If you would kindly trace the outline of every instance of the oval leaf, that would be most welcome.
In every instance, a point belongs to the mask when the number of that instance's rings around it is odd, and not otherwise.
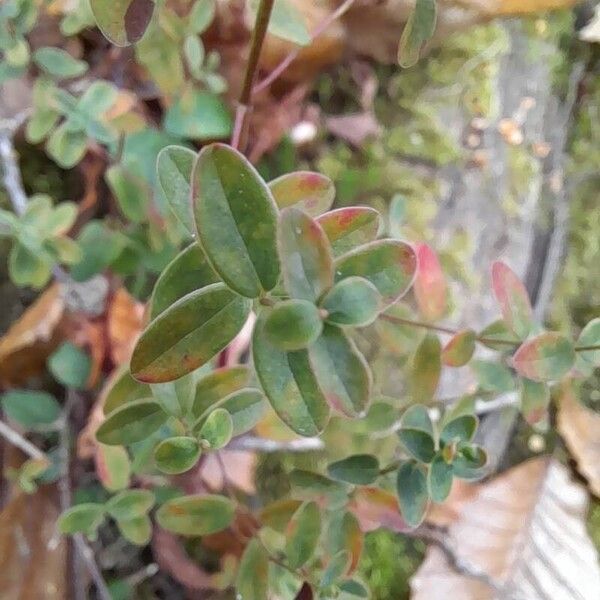
[[[153,0],[89,0],[92,12],[101,31],[111,42],[118,46],[127,46],[141,40],[151,20],[155,4]]]
[[[261,419],[264,414],[266,406],[264,395],[259,389],[247,388],[235,392],[223,399],[219,404],[223,408],[230,414],[233,428],[232,433],[232,437],[236,437],[253,429]]]
[[[426,244],[417,244],[416,249],[418,262],[418,266],[413,288],[417,305],[422,316],[429,321],[434,321],[442,317],[446,311],[447,305],[447,284],[437,255],[433,249]]]
[[[330,178],[315,172],[301,171],[286,174],[272,181],[268,184],[277,205],[281,209],[294,206],[302,210],[311,216],[316,217],[329,209],[333,202],[335,194],[334,185]]]
[[[441,345],[438,337],[434,334],[427,334],[420,343],[412,359],[409,384],[411,395],[414,401],[424,403],[429,402],[434,396],[438,386],[441,374]]]
[[[596,318],[586,324],[586,325],[581,332],[577,342],[577,348],[583,348],[593,346],[600,346],[600,318]],[[583,351],[578,349],[578,357],[583,361],[594,367],[600,367],[600,349]]]
[[[117,520],[128,520],[146,515],[154,505],[155,499],[154,495],[151,491],[142,489],[136,489],[132,490],[125,490],[114,496],[105,504],[106,510],[110,516]]]
[[[398,61],[400,65],[405,68],[411,67],[418,61],[420,53],[425,43],[433,34],[435,30],[437,10],[436,0],[416,0],[415,7],[412,13],[411,13],[402,33],[398,50]]]
[[[320,225],[308,215],[299,209],[292,207],[283,210],[280,215],[278,238],[278,250],[283,272],[283,276],[285,287],[291,297],[314,302],[333,284],[333,260],[330,245]]]
[[[371,372],[365,359],[347,335],[340,329],[331,325],[325,325],[321,336],[308,350],[311,366],[318,382],[330,406],[350,417],[360,417],[365,415],[370,404],[371,384]]]
[[[217,369],[201,378],[196,385],[195,396],[192,413],[196,418],[200,418],[205,412],[217,403],[233,393],[246,387],[250,379],[250,371],[247,366],[238,365],[231,367],[225,367]]]
[[[330,464],[327,469],[329,476],[334,479],[357,485],[367,485],[375,481],[379,474],[379,463],[376,457],[368,454],[357,454]]]
[[[310,365],[307,350],[302,350],[286,353],[276,348],[269,340],[264,330],[265,318],[263,313],[258,319],[254,330],[252,348],[255,369],[262,388],[278,416],[294,431],[300,435],[309,436],[317,435],[323,430],[329,419],[330,409]]]
[[[335,276],[336,282],[352,276],[364,277],[373,283],[383,297],[383,309],[394,303],[406,293],[412,284],[416,271],[417,261],[415,252],[411,246],[401,241],[393,240],[379,240],[360,247],[340,257],[335,263]]]
[[[57,523],[59,531],[63,534],[72,534],[81,532],[91,537],[95,537],[95,531],[102,522],[104,518],[104,505],[95,503],[82,503],[73,506],[64,512],[59,518]]]
[[[349,277],[335,284],[322,301],[320,306],[328,312],[326,320],[333,324],[343,326],[347,325],[357,327],[369,325],[377,318],[381,307],[381,296],[375,286],[369,281],[361,277]]]
[[[534,425],[547,417],[549,404],[551,399],[550,390],[547,384],[523,378],[521,381],[521,392],[520,397],[522,414],[525,419],[530,425]]]
[[[424,468],[413,461],[408,461],[399,468],[397,475],[397,492],[401,511],[404,518],[409,525],[416,528],[423,520],[427,509],[428,501],[428,492],[427,479]]]
[[[427,407],[423,405],[413,405],[406,410],[403,414],[401,424],[403,428],[414,429],[420,430],[426,432],[431,438],[435,437],[433,424]]]
[[[210,413],[200,430],[199,435],[203,441],[207,443],[210,449],[219,449],[228,444],[232,436],[233,430],[233,424],[231,416],[224,408],[218,408]]]
[[[213,267],[230,288],[244,296],[254,298],[275,287],[279,278],[279,264],[276,258],[277,208],[268,187],[254,168],[243,155],[232,148],[222,144],[211,144],[200,150],[192,175],[194,215],[200,242]]]
[[[269,565],[269,558],[267,552],[258,539],[253,539],[248,544],[245,549],[241,559],[236,582],[236,590],[238,597],[244,600],[263,600],[268,597]]]
[[[131,466],[128,454],[125,448],[121,446],[109,446],[102,444],[97,444],[96,448],[95,457],[96,473],[104,488],[110,491],[119,491],[129,486],[131,471]]]
[[[519,347],[513,358],[513,365],[519,374],[534,381],[551,381],[560,379],[570,371],[574,364],[576,356],[573,344],[566,337],[554,332],[546,332],[529,340]]]
[[[494,294],[501,308],[502,315],[506,324],[519,339],[525,339],[531,331],[533,320],[533,315],[529,295],[524,285],[512,270],[504,262],[496,261],[492,267],[492,285]]]
[[[452,487],[453,471],[452,465],[447,463],[444,459],[442,455],[438,454],[433,460],[429,468],[428,475],[428,486],[430,496],[433,502],[440,503],[446,500]]]
[[[381,218],[379,212],[373,208],[357,206],[342,208],[322,214],[317,220],[325,232],[331,244],[335,256],[339,256],[359,246],[375,240],[381,227]]]
[[[223,530],[231,524],[235,511],[235,504],[230,500],[222,496],[214,495],[190,495],[172,499],[164,503],[155,514],[160,526],[174,533],[186,536],[199,536],[206,535]]]
[[[452,337],[443,349],[441,357],[444,365],[454,367],[461,367],[467,364],[473,356],[476,346],[476,335],[474,331],[470,329],[466,329],[458,332]]]
[[[125,520],[118,520],[117,525],[123,537],[135,545],[142,546],[146,545],[150,540],[152,532],[152,523],[150,519],[146,514],[145,515],[131,519]]]
[[[265,331],[271,342],[281,350],[288,351],[299,350],[307,347],[315,341],[321,333],[323,325],[318,309],[313,303],[303,300],[290,300],[278,303],[268,315],[265,322]]]
[[[157,383],[175,380],[205,364],[231,341],[245,324],[251,308],[251,302],[235,294],[221,283],[211,285],[183,297],[157,317],[142,334],[134,350],[131,362],[131,373],[137,379],[144,382]]]
[[[424,463],[431,463],[435,454],[435,441],[427,432],[417,429],[402,427],[398,432],[398,436],[401,442],[410,455],[416,459]]]
[[[201,451],[200,444],[196,438],[182,436],[165,439],[154,448],[154,459],[157,466],[162,472],[173,475],[182,473],[187,471],[195,465],[200,457]]]
[[[444,444],[448,444],[457,440],[460,442],[468,442],[472,440],[477,429],[478,423],[478,418],[474,415],[465,414],[449,421],[445,424],[440,434],[440,441]]]
[[[110,377],[105,389],[102,393],[104,397],[103,411],[106,416],[117,408],[136,400],[149,397],[151,394],[151,389],[147,384],[143,384],[132,378],[127,365],[118,370]]]
[[[100,426],[96,433],[96,437],[99,442],[109,445],[128,445],[143,440],[163,425],[168,417],[158,402],[148,399],[141,399],[129,403],[113,411]]]
[[[321,530],[321,517],[319,509],[316,502],[307,502],[300,506],[292,518],[287,528],[285,552],[287,557],[289,566],[293,569],[297,569],[301,567],[312,557],[317,545]]]

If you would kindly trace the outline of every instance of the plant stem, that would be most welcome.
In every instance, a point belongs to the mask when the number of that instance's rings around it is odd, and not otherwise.
[[[260,55],[274,3],[274,0],[260,0],[251,41],[251,46],[244,80],[236,111],[234,127],[231,144],[235,149],[239,148],[244,127],[245,118],[249,108],[253,85]]]
[[[0,421],[0,436],[7,440],[10,443],[21,450],[31,458],[36,459],[47,459],[46,455],[34,445],[26,439],[20,434],[2,421]]]
[[[382,468],[379,472],[379,476],[382,476],[394,471],[398,469],[400,465],[400,461],[395,461],[386,467]]]
[[[596,351],[600,350],[600,345],[590,345],[588,346],[579,346],[575,347],[575,351],[577,352],[590,351]]]

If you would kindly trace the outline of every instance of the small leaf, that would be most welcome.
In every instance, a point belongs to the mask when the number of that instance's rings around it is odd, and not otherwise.
[[[409,385],[412,399],[416,402],[425,403],[429,402],[434,396],[438,386],[441,374],[441,345],[438,337],[434,334],[428,333],[422,340],[412,358]]]
[[[403,426],[398,432],[398,436],[401,442],[410,455],[421,462],[428,463],[432,461],[435,454],[435,441],[428,433],[422,430],[405,427]]]
[[[106,172],[105,177],[118,204],[121,211],[126,218],[135,223],[141,223],[147,219],[147,208],[150,201],[150,195],[151,191],[148,185],[142,180],[128,171],[120,165],[112,165]]]
[[[473,356],[476,346],[476,335],[474,331],[470,329],[466,329],[458,332],[451,338],[443,349],[441,357],[444,365],[454,367],[461,367],[467,364]]]
[[[250,370],[245,366],[237,365],[232,367],[225,367],[217,369],[206,375],[199,380],[196,385],[195,397],[192,412],[197,419],[207,410],[226,397],[246,387],[250,378]]]
[[[453,470],[452,465],[447,463],[441,454],[437,454],[429,467],[428,476],[428,486],[430,496],[433,502],[440,503],[446,500],[451,490],[453,477]]]
[[[349,489],[349,487],[344,483],[332,480],[322,475],[308,471],[296,469],[289,474],[289,479],[292,490],[292,497],[300,500],[309,501],[313,501],[321,503],[325,501],[332,505],[336,506],[346,501]]]
[[[207,362],[228,344],[237,334],[245,323],[250,311],[250,302],[233,293],[222,284],[218,283],[188,294],[163,312],[148,326],[138,341],[131,360],[131,373],[139,381],[156,383],[174,380],[200,367]]]
[[[469,364],[476,377],[478,383],[483,391],[492,392],[506,392],[514,389],[514,379],[509,369],[502,364],[493,361],[475,360]]]
[[[132,489],[123,491],[114,496],[105,504],[105,508],[108,514],[113,518],[117,520],[127,520],[137,518],[146,515],[154,505],[155,499],[154,495],[151,491],[143,489]]]
[[[166,421],[168,416],[157,401],[147,399],[133,401],[114,410],[100,426],[96,433],[96,437],[99,442],[109,445],[128,445],[143,440],[163,425]]]
[[[279,303],[269,312],[265,322],[265,332],[272,344],[281,350],[288,351],[300,350],[309,346],[318,338],[321,333],[323,325],[318,308],[310,302],[303,300],[287,300]]]
[[[101,31],[111,42],[118,46],[127,46],[140,40],[144,34],[151,20],[155,4],[153,0],[89,0],[92,12]]]
[[[425,43],[430,39],[434,32],[436,24],[436,0],[416,0],[415,7],[412,13],[411,13],[402,33],[398,50],[398,61],[401,66],[405,68],[411,67],[418,61],[421,50]]]
[[[376,457],[368,454],[356,454],[330,464],[327,469],[329,476],[334,479],[353,484],[360,485],[368,485],[375,481],[379,474],[379,463]]]
[[[194,401],[196,378],[194,372],[170,382],[149,385],[153,396],[166,413],[177,418],[186,417],[190,412]]]
[[[104,397],[103,411],[106,416],[116,409],[133,401],[144,398],[148,398],[151,394],[151,388],[146,384],[142,384],[132,378],[128,368],[126,366],[115,372],[107,383],[107,388],[103,391]]]
[[[263,600],[268,597],[268,586],[269,558],[266,551],[258,539],[253,539],[248,543],[241,558],[236,583],[236,588],[237,596],[243,600]]]
[[[339,282],[326,294],[321,303],[321,307],[328,312],[326,320],[333,324],[342,326],[346,325],[360,327],[368,325],[376,319],[381,307],[381,297],[376,287],[369,281],[361,277],[349,277]]]
[[[90,537],[95,537],[95,532],[104,519],[104,505],[95,503],[82,503],[71,507],[60,515],[57,523],[60,533],[65,534],[83,533]]]
[[[306,27],[304,15],[291,0],[275,0],[268,26],[269,33],[280,38],[301,46],[305,46],[309,44],[311,40],[310,35]]]
[[[192,437],[181,436],[177,437],[168,438],[159,443],[154,450],[154,459],[159,470],[170,475],[179,474],[189,470],[197,463],[201,453],[201,448],[198,440]]]
[[[303,566],[312,556],[316,549],[321,530],[321,518],[319,509],[316,502],[307,502],[300,506],[292,518],[287,528],[286,535],[286,542],[285,551],[290,568],[297,569]]]
[[[576,344],[577,348],[592,346],[600,346],[600,318],[596,318],[587,323],[581,332]],[[594,367],[600,367],[600,349],[595,350],[581,351],[577,351],[579,358],[583,361]]]
[[[409,407],[403,414],[401,424],[403,428],[414,429],[420,430],[426,432],[431,438],[435,438],[434,427],[428,410],[426,406],[417,404]]]
[[[459,453],[454,458],[452,464],[454,476],[465,480],[474,480],[481,479],[486,473],[487,456],[484,450],[480,447],[476,445],[468,445],[459,449]]]
[[[132,519],[124,520],[117,520],[117,525],[123,537],[135,545],[142,546],[148,544],[151,538],[152,530],[152,523],[150,519],[146,514]]]
[[[283,272],[283,276],[285,287],[291,297],[314,302],[333,284],[333,260],[329,243],[320,225],[307,214],[295,207],[283,209],[280,215],[278,235],[278,250]]]
[[[536,382],[522,377],[521,382],[521,392],[520,396],[521,406],[521,410],[525,419],[530,425],[534,425],[540,422],[547,416],[548,408],[551,399],[549,387],[544,383]]]
[[[278,350],[269,340],[264,330],[265,318],[264,313],[258,316],[253,335],[252,350],[255,369],[262,388],[278,416],[294,431],[300,435],[309,436],[317,435],[323,430],[329,419],[330,409],[310,365],[307,350],[301,350],[288,353]]]
[[[558,333],[552,332],[546,332],[527,341],[519,348],[513,357],[513,365],[519,374],[535,381],[550,381],[559,380],[570,371],[575,362],[575,351],[570,340]]]
[[[348,551],[350,558],[350,562],[344,574],[347,575],[353,572],[358,566],[364,543],[364,536],[357,518],[352,513],[340,510],[333,512],[329,515],[329,519],[324,529],[325,537],[325,550],[328,555],[333,555],[342,550]]]
[[[397,475],[397,491],[402,514],[407,523],[414,528],[416,527],[423,521],[428,504],[428,494],[427,479],[424,468],[423,468],[413,461],[406,461],[399,469]]]
[[[129,486],[131,471],[131,466],[128,454],[125,448],[121,446],[110,446],[102,444],[97,444],[95,456],[96,473],[104,488],[112,492],[118,491],[126,488]]]
[[[444,444],[449,444],[456,440],[463,442],[468,442],[472,440],[477,429],[478,423],[477,416],[465,414],[449,421],[445,424],[440,434],[440,441]]]
[[[279,278],[279,264],[276,258],[277,210],[271,192],[254,168],[245,157],[235,150],[222,144],[211,144],[202,149],[194,166],[192,178],[194,214],[200,242],[212,266],[232,289],[244,296],[255,298],[275,287]]]
[[[376,239],[381,227],[381,217],[374,208],[357,206],[337,209],[323,214],[317,220],[325,232],[332,246],[333,252],[336,257],[341,255]]]
[[[80,76],[86,72],[88,67],[86,62],[77,59],[61,48],[49,47],[43,47],[37,49],[33,54],[33,59],[38,66],[44,71],[50,75],[59,79],[68,79]]]
[[[62,384],[67,387],[78,388],[83,388],[88,380],[91,368],[91,361],[88,355],[70,342],[65,342],[48,358],[48,367],[53,376]]]
[[[249,431],[255,427],[264,415],[266,404],[264,395],[260,390],[251,388],[246,388],[241,390],[234,392],[219,402],[219,406],[226,410],[230,414],[233,428],[232,433],[233,438]]]
[[[203,33],[214,19],[216,8],[216,4],[215,0],[201,0],[196,2],[195,2],[188,16],[188,26],[191,33],[199,34]]]
[[[164,503],[155,514],[159,525],[171,532],[186,536],[197,536],[208,535],[223,530],[231,524],[235,511],[235,504],[230,500],[222,496],[214,495],[190,495],[172,499]]]
[[[209,414],[199,433],[200,437],[209,444],[210,449],[217,450],[227,445],[232,437],[233,429],[233,424],[231,416],[224,408],[217,408]]]
[[[492,265],[492,285],[494,294],[501,308],[503,318],[506,324],[519,339],[525,339],[531,331],[533,323],[533,317],[531,304],[527,290],[521,281],[511,269],[504,263],[497,261]]]
[[[417,264],[416,255],[412,247],[404,242],[393,240],[379,240],[360,247],[338,258],[335,263],[335,280],[339,281],[352,276],[364,277],[373,283],[383,297],[383,308],[387,307],[402,297],[408,290],[412,284]]]
[[[425,244],[417,244],[416,249],[418,264],[418,268],[413,287],[418,308],[422,316],[429,321],[434,321],[439,319],[445,314],[447,307],[447,284],[437,255],[429,245]]]
[[[308,350],[310,364],[318,382],[330,406],[350,417],[361,417],[366,415],[370,402],[372,379],[371,372],[365,359],[348,336],[340,329],[331,325],[325,325],[321,336]]]
[[[54,423],[59,419],[61,412],[61,408],[58,402],[52,395],[42,391],[18,390],[10,390],[0,396],[2,408],[8,418],[19,424],[27,430],[43,429],[48,426]]]
[[[320,585],[322,588],[326,588],[332,585],[340,578],[344,575],[348,567],[351,558],[349,552],[346,550],[342,550],[333,556],[328,563],[321,577]]]
[[[333,202],[335,195],[334,183],[327,177],[319,173],[300,171],[286,174],[272,181],[268,184],[277,205],[281,209],[293,206],[302,210],[312,217],[316,217],[329,209]]]
[[[343,596],[342,600],[352,600],[352,598],[358,598],[365,599],[369,598],[369,594],[367,589],[362,583],[358,581],[353,579],[349,579],[341,583],[339,587],[343,593],[349,597]]]
[[[193,166],[197,156],[195,152],[185,147],[172,145],[164,148],[158,154],[156,166],[158,181],[171,211],[188,231],[191,235],[195,232],[194,225],[193,213],[190,201],[191,193],[191,181]],[[194,6],[205,6],[210,3],[201,1]]]

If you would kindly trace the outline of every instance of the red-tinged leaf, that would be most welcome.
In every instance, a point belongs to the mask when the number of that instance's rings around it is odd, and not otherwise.
[[[96,473],[103,486],[108,490],[113,492],[124,489],[129,485],[131,471],[131,467],[127,451],[123,446],[111,446],[97,443],[95,457]]]
[[[416,249],[418,264],[417,272],[413,287],[418,307],[421,314],[427,320],[434,321],[442,317],[446,311],[447,307],[447,284],[437,255],[431,247],[426,244],[417,244]]]
[[[127,46],[140,40],[144,34],[151,20],[155,4],[154,0],[90,0],[91,9],[98,25],[104,35],[113,43],[118,46]]]
[[[365,532],[373,531],[382,527],[401,533],[408,531],[410,528],[405,521],[400,512],[399,505],[397,498],[394,494],[378,488],[372,487],[361,487],[356,490],[349,504],[349,508],[359,521],[361,529]]]
[[[503,318],[507,326],[521,339],[525,339],[531,331],[533,317],[531,304],[528,293],[523,283],[507,265],[499,261],[492,265],[492,283],[494,295],[500,305]]]
[[[442,354],[442,361],[444,365],[452,367],[460,367],[466,365],[471,359],[474,353],[476,344],[476,335],[474,331],[470,329],[466,329],[458,332],[452,337],[443,349]]]
[[[276,203],[280,209],[294,206],[315,217],[327,211],[333,203],[335,192],[333,183],[328,177],[316,172],[301,171],[286,174],[268,183]]]
[[[558,380],[568,373],[575,363],[576,354],[573,345],[569,339],[556,332],[546,332],[527,341],[518,349],[513,358],[513,365],[519,374],[534,381],[551,381]]]
[[[431,334],[427,334],[423,339],[419,345],[412,360],[411,367],[409,384],[412,400],[417,403],[428,403],[433,397],[437,389],[439,383],[441,372],[441,345],[437,335]]]
[[[346,573],[348,575],[352,573],[358,565],[364,542],[364,536],[357,518],[351,512],[336,511],[331,514],[330,519],[325,529],[326,537],[325,547],[328,555],[333,556],[339,552],[345,550],[349,552],[351,560]]]
[[[381,217],[375,209],[368,207],[347,207],[328,212],[320,216],[317,220],[325,232],[332,246],[334,255],[338,256],[376,239],[381,226]]]
[[[534,425],[543,421],[548,415],[548,408],[550,401],[550,389],[545,383],[537,382],[527,379],[521,379],[521,392],[520,396],[521,404],[521,410],[524,418],[530,425]]]

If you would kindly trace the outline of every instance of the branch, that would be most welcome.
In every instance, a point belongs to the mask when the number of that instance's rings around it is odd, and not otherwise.
[[[323,450],[325,446],[323,441],[319,438],[305,438],[288,441],[280,441],[250,436],[233,439],[226,449],[254,451],[266,453],[285,452],[293,452],[297,453]]]
[[[3,169],[3,182],[14,210],[20,216],[24,214],[27,206],[27,196],[24,190],[21,175],[16,158],[16,153],[13,142],[13,137],[14,133],[26,118],[27,112],[22,112],[13,119],[0,121],[0,159]]]
[[[34,445],[26,439],[20,434],[2,421],[0,421],[0,435],[10,443],[21,450],[31,458],[36,459],[47,459],[46,455]]]

